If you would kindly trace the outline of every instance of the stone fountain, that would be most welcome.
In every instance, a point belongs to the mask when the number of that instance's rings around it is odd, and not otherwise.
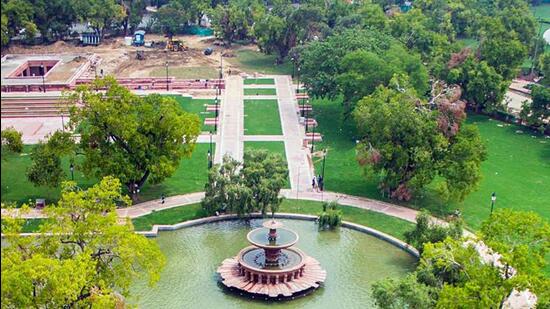
[[[263,227],[252,230],[248,233],[247,238],[252,245],[241,250],[236,257],[225,259],[217,271],[222,279],[222,283],[228,288],[267,298],[291,297],[311,291],[319,286],[326,279],[326,272],[321,267],[317,260],[304,254],[301,250],[292,247],[299,239],[298,235],[289,229],[283,228],[283,224],[274,220],[264,222]]]

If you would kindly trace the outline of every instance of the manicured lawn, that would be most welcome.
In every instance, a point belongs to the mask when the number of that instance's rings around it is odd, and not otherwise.
[[[201,130],[204,132],[210,131],[214,131],[214,126],[210,125],[204,125],[204,118],[215,118],[215,112],[207,112],[205,104],[215,104],[214,99],[195,99],[190,97],[182,96],[172,96],[177,100],[180,105],[185,111],[197,114],[199,116],[201,124]]]
[[[235,51],[235,57],[227,59],[230,63],[238,67],[242,70],[248,73],[277,74],[290,75],[292,72],[292,63],[288,60],[283,63],[284,64],[276,65],[276,55],[267,55],[260,52],[247,49],[242,49]]]
[[[278,103],[276,99],[271,100],[244,100],[244,110],[245,116],[244,121],[245,135],[282,135],[282,131],[278,107]]]
[[[145,201],[160,198],[161,194],[168,196],[204,191],[204,186],[207,181],[207,176],[208,164],[207,153],[209,149],[209,143],[197,144],[191,158],[183,159],[173,175],[165,180],[161,184],[155,185],[148,183],[144,186],[139,200]],[[212,144],[213,152],[215,154],[215,144]]]
[[[262,85],[274,85],[275,83],[274,79],[272,78],[248,78],[244,80],[244,84],[247,85],[255,84]]]
[[[244,89],[244,95],[276,95],[276,89],[272,88],[247,88],[249,89]]]
[[[405,232],[413,228],[414,224],[397,218],[374,212],[358,208],[346,206],[341,206],[344,216],[343,220],[365,225],[403,240]],[[154,224],[173,224],[189,220],[196,219],[206,216],[199,203],[190,205],[182,206],[160,211],[141,217],[132,220],[136,230],[150,230]],[[322,211],[322,202],[289,199],[285,199],[280,207],[279,212],[295,213],[316,215]]]
[[[280,141],[268,142],[270,141],[246,141],[248,142],[244,142],[244,147],[245,151],[249,149],[264,149],[270,152],[277,153],[281,155],[285,161],[286,163],[287,161],[284,142]],[[290,183],[288,177],[287,178],[284,188],[290,188]]]
[[[174,77],[182,79],[217,79],[219,76],[219,72],[216,68],[208,66],[196,67],[174,67],[170,66],[168,69],[168,74],[170,77]],[[166,69],[163,67],[153,69],[150,73],[150,77],[166,77]]]
[[[47,204],[57,201],[60,196],[60,188],[36,187],[27,180],[26,172],[31,163],[30,154],[34,146],[25,144],[23,153],[19,154],[10,154],[6,155],[6,159],[1,161],[1,202],[15,202],[18,204],[27,203],[33,206],[37,198],[45,198]],[[77,169],[74,170],[74,179],[81,188],[86,188],[96,183],[96,179],[91,179],[85,178],[83,174]],[[70,158],[62,158],[62,167],[66,176],[65,180],[71,180],[70,165]],[[77,164],[82,161],[82,158],[77,156],[75,160]]]
[[[31,162],[29,154],[33,146],[26,144],[23,155],[10,155],[1,164],[1,198],[2,202],[16,202],[19,204],[31,201],[33,205],[36,198],[45,198],[47,203],[52,203],[58,200],[60,196],[60,189],[56,188],[36,187],[26,179],[26,171]],[[173,176],[167,179],[163,183],[156,185],[151,185],[148,183],[144,186],[140,196],[141,201],[156,199],[163,193],[167,196],[202,191],[207,180],[207,152],[209,148],[209,144],[196,144],[196,148],[191,158],[186,159],[182,159],[180,164]],[[76,168],[74,174],[76,183],[82,188],[87,188],[98,181],[95,179],[85,178],[83,174]],[[69,157],[62,160],[63,167],[68,180],[70,180],[69,161]],[[81,156],[76,158],[77,165],[82,160]]]
[[[135,230],[140,231],[147,231],[151,230],[154,224],[165,225],[170,225],[185,221],[201,218],[206,216],[206,214],[202,208],[201,203],[186,205],[155,212],[141,217],[136,218],[132,220]]]
[[[443,215],[455,209],[460,208],[468,226],[475,229],[479,228],[481,222],[490,215],[490,197],[492,192],[496,192],[497,196],[496,208],[505,207],[520,210],[531,210],[550,220],[550,208],[547,203],[550,199],[550,141],[539,136],[535,137],[529,133],[517,134],[515,130],[526,130],[520,127],[507,125],[484,116],[470,115],[467,121],[477,125],[488,149],[488,159],[482,165],[483,178],[478,190],[472,193],[461,203],[443,203],[429,187],[424,196],[407,204],[414,208],[427,208],[436,214]],[[325,185],[327,190],[384,200],[379,191],[375,180],[367,180],[355,160],[355,133],[353,121],[350,117],[343,125],[340,101],[312,100],[314,107],[314,116],[320,124],[316,131],[322,132],[324,141],[315,145],[317,150],[328,148],[325,175]],[[320,160],[315,166],[320,171]]]

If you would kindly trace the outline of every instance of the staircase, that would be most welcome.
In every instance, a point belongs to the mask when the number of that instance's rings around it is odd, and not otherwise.
[[[19,118],[42,117],[57,117],[61,116],[61,111],[64,110],[63,115],[68,115],[68,106],[63,104],[59,96],[46,96],[34,97],[30,96],[20,97],[2,97],[1,99],[1,118]]]

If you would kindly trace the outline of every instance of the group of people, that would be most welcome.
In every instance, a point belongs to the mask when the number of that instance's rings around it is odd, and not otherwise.
[[[315,175],[312,180],[312,187],[314,191],[318,192],[323,191],[324,187],[324,180],[322,176],[320,175],[319,174],[316,178]]]

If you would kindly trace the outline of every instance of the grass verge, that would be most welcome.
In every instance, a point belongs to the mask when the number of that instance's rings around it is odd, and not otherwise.
[[[257,100],[253,99],[251,100],[244,100],[244,109],[245,117],[244,121],[245,135],[282,135],[282,130],[278,107],[278,103],[276,99],[270,100]]]

